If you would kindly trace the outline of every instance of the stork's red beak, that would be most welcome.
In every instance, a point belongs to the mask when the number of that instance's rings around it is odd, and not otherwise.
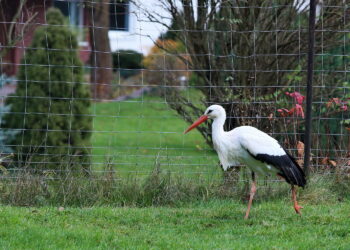
[[[184,134],[188,133],[190,131],[198,126],[202,123],[206,121],[207,119],[208,121],[208,116],[206,115],[201,116],[198,120],[197,120],[189,127],[184,131]]]

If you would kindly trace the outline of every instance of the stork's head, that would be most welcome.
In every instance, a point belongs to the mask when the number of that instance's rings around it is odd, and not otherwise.
[[[202,123],[209,119],[213,119],[214,120],[218,118],[224,119],[225,121],[226,117],[226,113],[225,110],[222,106],[218,105],[213,105],[209,106],[201,117],[197,120],[189,127],[187,129],[184,133],[186,133],[190,131],[201,124]]]
[[[206,110],[204,114],[205,115],[209,118],[207,119],[212,119],[224,117],[226,118],[226,114],[225,110],[222,106],[218,105],[210,105]]]

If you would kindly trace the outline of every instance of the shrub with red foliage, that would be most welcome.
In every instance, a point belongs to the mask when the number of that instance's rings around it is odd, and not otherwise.
[[[346,98],[346,100],[342,100],[339,98],[331,98],[330,101],[328,101],[326,105],[328,109],[329,108],[333,105],[334,105],[340,109],[342,111],[346,111],[348,110],[349,102],[350,98]]]
[[[280,114],[283,117],[287,117],[295,115],[295,116],[304,118],[304,113],[302,105],[306,97],[304,96],[300,93],[295,91],[295,92],[290,93],[288,92],[285,93],[286,95],[291,97],[294,98],[295,102],[296,102],[295,106],[290,109],[282,108],[277,110]]]

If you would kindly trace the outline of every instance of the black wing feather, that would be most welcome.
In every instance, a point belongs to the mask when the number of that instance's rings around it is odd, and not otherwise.
[[[259,154],[255,155],[251,153],[247,150],[250,155],[257,160],[273,166],[277,168],[279,170],[279,174],[290,184],[299,186],[304,187],[306,184],[305,174],[294,158],[284,149],[286,155],[276,156],[265,154]]]

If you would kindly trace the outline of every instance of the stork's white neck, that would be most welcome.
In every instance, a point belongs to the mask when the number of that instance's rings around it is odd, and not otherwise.
[[[217,117],[213,120],[212,127],[212,133],[213,139],[218,138],[224,133],[224,128],[223,128],[226,118],[226,116],[219,116],[221,117]]]

